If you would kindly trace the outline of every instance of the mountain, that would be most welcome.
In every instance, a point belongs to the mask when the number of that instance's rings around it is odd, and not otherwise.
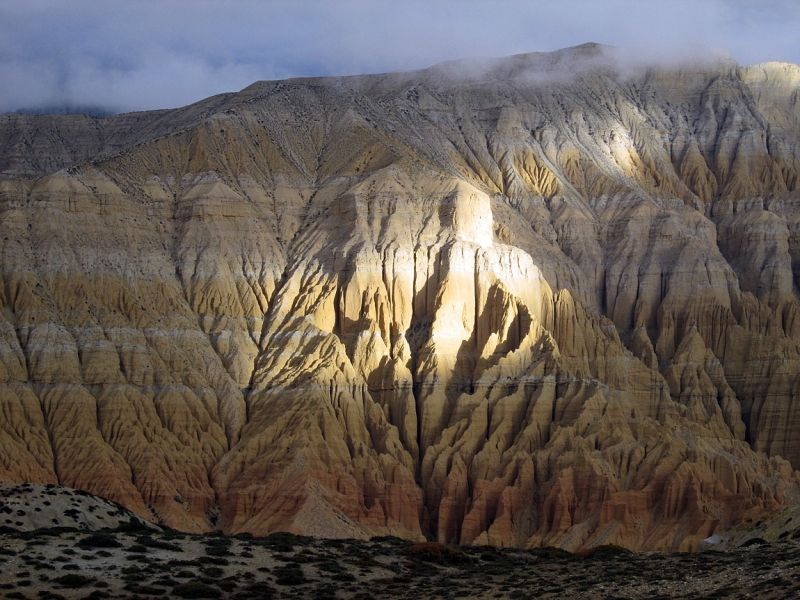
[[[612,543],[635,549],[690,550],[707,536],[800,501],[800,189],[800,67],[776,63],[742,67],[728,60],[669,68],[626,67],[605,48],[591,44],[556,52],[447,63],[417,72],[263,82],[180,109],[107,116],[0,115],[0,436],[0,481],[60,484],[111,499],[141,516],[184,531],[266,534],[278,530],[324,537],[396,536],[453,543],[527,547],[555,545],[572,551]]]

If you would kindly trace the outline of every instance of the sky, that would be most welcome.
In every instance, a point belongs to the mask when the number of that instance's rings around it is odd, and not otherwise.
[[[447,60],[555,50],[592,41],[613,46],[630,55],[656,63],[724,50],[742,65],[775,60],[800,64],[800,0],[226,0],[0,0],[0,112],[65,105],[98,107],[117,112],[182,106],[217,93],[236,91],[258,80],[310,76],[342,75],[420,69]]]

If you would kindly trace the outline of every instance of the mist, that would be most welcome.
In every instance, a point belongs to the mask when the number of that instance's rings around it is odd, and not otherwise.
[[[215,94],[240,90],[256,80],[382,72],[425,68],[440,62],[467,57],[497,57],[537,51],[551,51],[592,41],[617,48],[623,61],[672,65],[699,57],[730,56],[741,64],[773,61],[800,62],[796,31],[800,30],[800,4],[786,0],[676,0],[670,3],[626,0],[521,1],[385,0],[212,1],[208,0],[137,1],[43,0],[5,0],[0,6],[0,112],[56,106],[94,106],[104,110],[129,111],[181,106]]]

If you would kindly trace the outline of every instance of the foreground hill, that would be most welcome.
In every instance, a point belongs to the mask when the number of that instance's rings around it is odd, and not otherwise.
[[[157,527],[118,505],[80,490],[75,490],[48,484],[44,485],[24,483],[20,484],[0,485],[0,527],[17,532],[29,532],[47,529],[67,528],[94,531],[105,529],[117,530],[125,527],[140,530],[159,530]]]
[[[635,549],[689,550],[715,532],[800,500],[800,320],[796,276],[800,274],[800,67],[773,63],[748,67],[727,63],[623,72],[601,47],[588,45],[552,53],[443,64],[421,72],[259,83],[185,108],[108,117],[11,115],[0,117],[0,408],[0,481],[50,483],[86,490],[175,529],[263,535],[279,530],[324,537],[396,536],[465,544],[529,547],[551,545],[573,550],[611,543]]]

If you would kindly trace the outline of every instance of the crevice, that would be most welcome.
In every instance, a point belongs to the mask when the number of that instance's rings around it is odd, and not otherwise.
[[[246,387],[240,389],[245,403],[245,422],[243,427],[250,423],[252,406],[250,400],[254,385],[254,381],[259,361],[268,349],[264,346],[268,328],[271,322],[276,299],[277,299],[288,280],[288,260],[285,264],[281,277],[277,282],[267,309],[263,316],[262,327],[258,348],[258,352],[253,363],[253,369],[251,373]]]

